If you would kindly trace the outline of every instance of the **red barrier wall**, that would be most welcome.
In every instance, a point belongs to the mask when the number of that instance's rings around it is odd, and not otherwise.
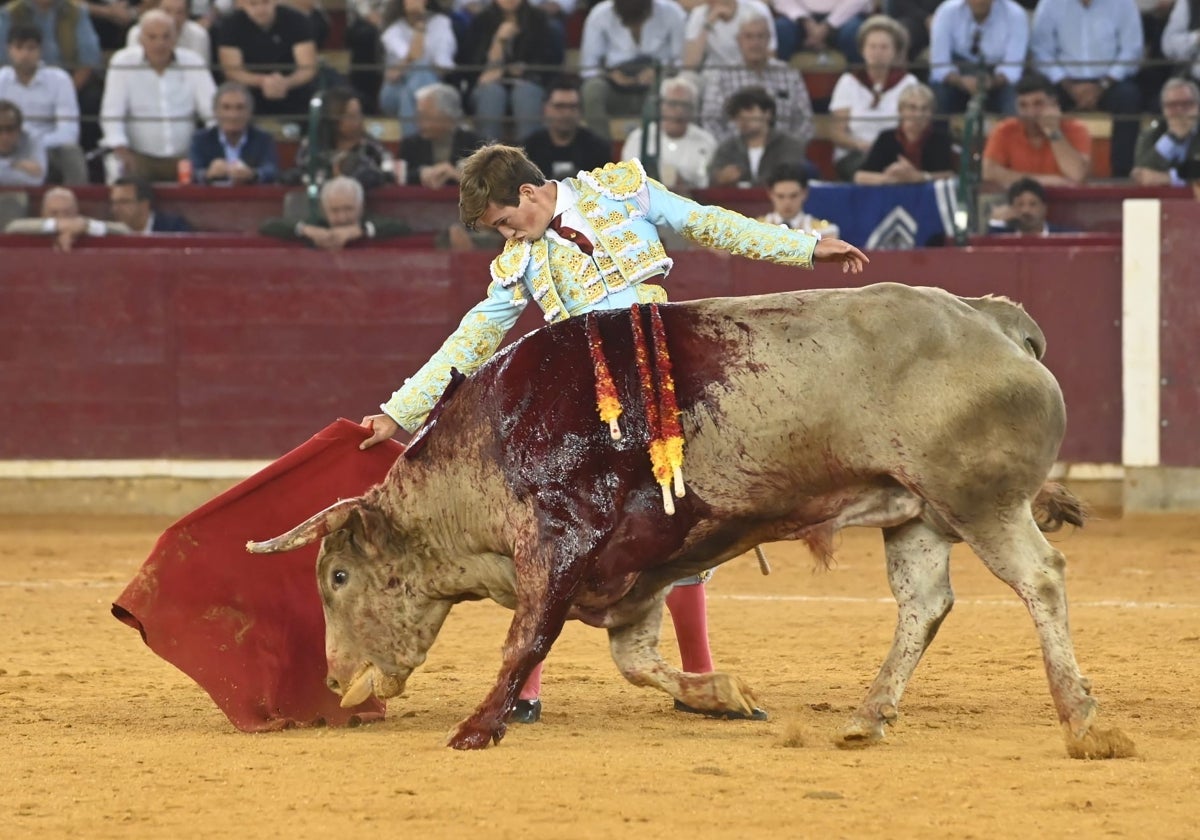
[[[187,237],[113,241],[67,254],[52,254],[44,239],[9,238],[0,257],[0,425],[0,458],[272,458],[294,446],[339,415],[357,420],[376,406],[429,356],[486,288],[488,254],[378,248],[331,254],[270,243],[184,247]],[[937,285],[964,295],[1004,294],[1023,302],[1049,336],[1047,363],[1061,382],[1072,418],[1062,456],[1071,461],[1120,462],[1120,258],[1116,247],[1013,248],[876,253],[865,280]],[[850,279],[830,266],[807,272],[692,251],[679,253],[669,288],[675,300],[840,285]],[[514,337],[541,324],[529,310],[513,332]]]
[[[1163,201],[1161,222],[1162,248],[1160,290],[1161,323],[1160,360],[1162,387],[1160,393],[1160,410],[1162,425],[1160,436],[1160,459],[1164,466],[1200,466],[1200,351],[1197,340],[1200,329],[1200,245],[1200,204],[1195,201]]]

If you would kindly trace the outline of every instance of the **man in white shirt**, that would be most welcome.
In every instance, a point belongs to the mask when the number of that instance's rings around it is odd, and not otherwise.
[[[18,106],[24,116],[24,129],[39,142],[47,154],[49,172],[46,179],[49,183],[82,184],[88,181],[85,159],[79,144],[80,123],[78,102],[71,77],[61,68],[46,66],[41,61],[42,32],[35,26],[16,26],[9,30],[7,41],[8,66],[0,68],[0,100],[7,100]]]
[[[101,108],[101,121],[104,134],[103,145],[111,151],[119,166],[119,173],[110,170],[110,176],[135,175],[157,181],[175,181],[179,160],[187,156],[197,120],[207,123],[213,119],[214,81],[203,59],[189,50],[176,47],[177,35],[174,20],[163,11],[153,10],[143,15],[139,47],[126,47],[114,55],[109,65]]]
[[[609,121],[612,116],[640,116],[646,95],[657,80],[657,67],[677,67],[682,59],[686,15],[675,0],[604,0],[593,8],[584,22],[580,58],[584,123],[596,134],[605,139],[610,137]]]
[[[159,0],[155,8],[167,13],[175,22],[178,35],[177,46],[191,50],[202,57],[206,64],[210,63],[212,52],[210,35],[206,28],[188,17],[188,0]],[[141,23],[140,22],[129,29],[126,42],[127,47],[140,46]],[[147,3],[147,11],[151,5]]]
[[[657,158],[660,181],[669,188],[706,188],[709,183],[708,169],[717,147],[717,141],[711,134],[692,122],[698,110],[699,91],[695,84],[686,77],[678,76],[664,81],[660,88],[660,103],[661,131],[658,123],[649,123],[646,154]],[[621,160],[641,159],[643,155],[643,129],[639,126],[628,135],[622,151]]]

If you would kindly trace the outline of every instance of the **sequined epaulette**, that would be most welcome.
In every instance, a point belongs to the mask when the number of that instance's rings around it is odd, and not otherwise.
[[[621,201],[634,197],[645,185],[647,178],[646,172],[639,161],[635,159],[618,163],[610,163],[589,172],[580,172],[578,177],[602,195],[610,199]]]
[[[511,287],[523,277],[530,258],[531,250],[530,245],[527,241],[511,240],[506,243],[504,250],[491,262],[490,271],[492,278],[506,288]]]

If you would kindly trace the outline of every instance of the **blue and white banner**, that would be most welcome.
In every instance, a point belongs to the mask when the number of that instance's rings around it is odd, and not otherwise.
[[[805,205],[806,212],[839,225],[841,238],[859,247],[874,250],[903,250],[954,241],[954,219],[957,208],[957,179],[943,179],[916,184],[872,186],[813,182]]]

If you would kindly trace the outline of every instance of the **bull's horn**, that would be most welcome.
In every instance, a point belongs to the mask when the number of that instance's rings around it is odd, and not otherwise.
[[[320,539],[332,532],[338,530],[347,520],[351,512],[360,505],[361,499],[355,498],[340,500],[284,534],[262,542],[247,541],[246,550],[252,553],[272,553],[293,550]]]

